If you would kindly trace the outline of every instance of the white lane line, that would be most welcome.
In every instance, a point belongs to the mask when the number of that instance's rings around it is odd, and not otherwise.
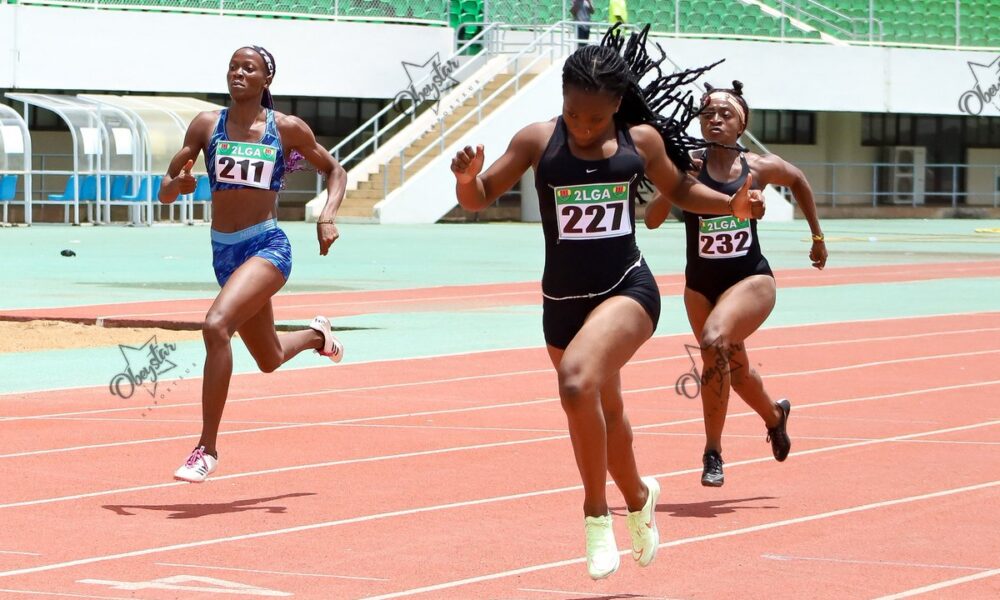
[[[582,598],[595,598],[593,590],[589,591],[577,591],[559,590],[536,588],[518,588],[518,591],[575,596]],[[652,596],[640,594],[617,594],[613,596],[600,596],[596,598],[605,598],[608,600],[620,599],[624,600],[628,599],[645,600],[683,600],[678,598],[659,596]]]
[[[79,559],[0,572],[0,577],[6,577],[61,569],[95,563],[212,545],[221,543],[269,537],[397,517],[491,504],[508,501],[581,490],[582,484],[563,487],[435,505],[358,516],[273,530],[262,531],[238,535],[136,550],[113,554]],[[891,442],[901,439],[966,430],[998,424],[999,420],[944,429],[896,436],[871,442],[858,442],[796,452],[796,456],[831,452],[843,449]],[[730,467],[773,461],[772,456],[726,463]],[[652,477],[663,478],[684,475],[702,471],[698,468],[656,474]],[[958,489],[969,490],[998,485],[1000,481]],[[916,498],[933,497],[947,494],[937,492]],[[852,511],[847,509],[824,514],[845,514]],[[695,541],[715,538],[703,536],[689,539]],[[583,562],[584,558],[577,558],[565,563]],[[798,521],[809,521],[812,517],[799,517]],[[668,543],[660,547],[678,544]],[[529,570],[539,570],[538,566]]]
[[[214,481],[320,468],[414,456],[425,454],[441,454],[471,450],[498,445],[508,446],[567,439],[569,434],[558,435],[492,444],[452,447],[428,451],[352,459],[277,468],[213,477]],[[68,501],[107,495],[134,492],[188,484],[180,482],[171,482],[97,491],[65,496],[14,502],[0,505],[0,509]],[[917,394],[962,389],[1000,384],[1000,380],[922,389],[905,392],[868,396],[808,404],[797,405],[796,410],[800,411],[806,408],[827,406],[906,396]],[[633,430],[640,431],[653,428],[702,422],[702,417],[689,419],[633,426]],[[752,411],[728,415],[729,419],[757,415]],[[938,434],[964,429],[963,428],[938,430]],[[1000,421],[991,421],[979,426],[989,426]],[[535,402],[556,402],[555,398]],[[862,445],[869,443],[880,443],[881,439],[873,442],[858,442]],[[810,451],[795,452],[802,455]],[[696,469],[684,473],[700,471]],[[760,460],[773,460],[769,457]]]
[[[861,505],[810,515],[761,524],[738,529],[679,539],[659,545],[659,548],[674,547],[699,542],[737,536],[783,527],[893,506],[992,488],[1000,485],[1000,479],[984,483]],[[585,556],[531,566],[406,590],[382,595],[368,597],[364,600],[385,600],[455,588],[477,583],[582,563],[586,561]],[[999,569],[970,576],[976,579],[1000,573]],[[631,549],[619,552],[623,555],[631,553]]]
[[[769,375],[763,377],[767,379],[835,372],[864,368],[875,367],[893,364],[910,363],[947,358],[958,358],[1000,353],[1000,349],[991,349],[991,350],[935,355],[913,357],[855,364],[835,367]]]
[[[30,590],[20,589],[0,589],[0,592],[33,595],[41,595],[49,597],[57,596],[62,597],[81,598],[99,600],[135,600],[135,596],[126,597],[110,596],[103,596],[82,594],[47,591]]]
[[[995,569],[987,571],[937,583],[930,585],[900,592],[895,594],[883,596],[876,600],[897,600],[911,597],[942,589],[959,585],[978,580],[1000,575],[1000,569]]]
[[[999,311],[970,311],[968,312],[938,313],[885,318],[873,318],[833,321],[823,321],[805,324],[782,325],[762,327],[759,331],[766,331],[792,329],[806,329],[832,325],[847,325],[871,323],[885,323],[918,319],[945,319],[952,317],[980,316],[1000,316]],[[537,346],[514,346],[487,350],[456,352],[398,358],[380,359],[343,363],[351,366],[406,362],[456,357],[464,357],[532,350],[543,350]],[[913,334],[841,340],[831,340],[791,345],[751,348],[756,351],[768,349],[773,349],[828,345],[911,338],[994,331],[1000,328],[978,328],[962,330],[935,331]],[[20,402],[27,395],[64,391],[83,390],[104,390],[106,385],[94,385],[72,386],[0,394],[0,401],[8,397]],[[282,373],[286,372],[334,368],[331,364],[283,368]],[[673,338],[686,338],[690,340],[692,336],[689,332],[654,335],[653,340],[661,341]],[[125,410],[135,410],[141,407],[118,408],[92,411],[80,411],[73,413],[63,413],[53,416],[63,416]],[[45,414],[33,417],[0,417],[0,421],[33,418],[44,418]],[[184,403],[171,405],[162,405],[163,407],[200,405],[200,403]],[[255,373],[240,373],[233,376],[247,376]],[[192,376],[189,380],[199,380],[202,376]],[[654,359],[646,362],[653,362],[666,359]],[[260,397],[252,399],[264,399],[270,397]]]
[[[10,551],[0,550],[0,554],[22,555],[31,556],[41,556],[41,554],[32,552],[14,551]]]
[[[767,379],[807,375],[864,368],[889,364],[902,363],[1000,353],[1000,349],[982,351],[935,355],[861,363],[832,368],[797,371],[767,375]],[[117,447],[198,438],[197,434],[151,438],[47,449],[25,451],[0,455],[0,459],[15,458],[102,448]],[[353,419],[314,423],[279,425],[221,432],[220,436],[316,427],[397,418],[397,416],[364,417]],[[631,390],[634,393],[664,390],[674,388],[673,384]],[[275,395],[268,398],[290,397],[334,393],[326,391],[297,394]],[[404,386],[408,387],[414,384],[389,384],[385,386],[370,386],[364,389],[384,389],[392,387]],[[480,378],[477,375],[443,380],[449,382]],[[517,371],[506,374],[492,375],[488,377],[507,377],[514,374],[522,374],[526,371]],[[476,410],[477,406],[450,410],[460,412]],[[549,369],[532,371],[536,373],[549,372]],[[38,419],[42,417],[25,417],[25,419]],[[484,408],[493,408],[500,405],[490,405]],[[408,414],[404,416],[417,416],[420,414]],[[356,387],[348,391],[358,391]]]
[[[1000,442],[984,441],[929,440],[911,439],[913,440],[899,440],[898,443],[905,444],[924,444],[957,445],[986,446],[1000,445]],[[872,441],[878,438],[873,438],[838,436],[808,436],[796,435],[794,440],[823,441]],[[688,437],[704,438],[704,432],[691,433],[679,432],[656,432],[640,431],[636,434],[647,436]],[[726,438],[740,438],[758,440],[762,437],[758,434],[726,434]]]
[[[468,412],[526,406],[534,404],[554,402],[554,399],[539,399],[537,400],[437,410],[364,417],[331,421],[312,422],[270,426],[226,431],[220,432],[220,436],[226,436],[240,434],[266,432],[293,429],[329,426],[399,418],[407,418],[464,412]],[[27,451],[0,455],[0,459],[23,457],[101,448],[115,447],[198,438],[198,434],[185,434],[176,436],[130,440],[52,449]]]
[[[855,564],[879,566],[926,568],[963,570],[976,571],[988,571],[988,568],[956,565],[933,564],[895,561],[869,560],[841,559],[836,558],[795,556],[771,554],[764,554],[760,556],[766,559],[780,561],[795,561],[828,562],[840,564]]]
[[[426,380],[411,382],[342,388],[329,388],[313,391],[288,394],[280,394],[228,399],[227,404],[264,400],[299,398],[320,395],[373,391],[427,385],[434,385],[468,381],[551,373],[551,368],[512,371],[490,374]],[[907,339],[943,335],[938,332],[925,333],[815,342],[766,346],[753,348],[754,352],[809,347]],[[96,409],[63,413],[9,417],[0,417],[0,423],[8,421],[34,420],[61,417],[143,410],[143,407],[131,406],[109,409]],[[691,360],[686,353],[676,355],[631,361],[628,365],[638,365],[686,359]],[[944,333],[951,334],[976,333],[990,331],[1000,331],[1000,327],[949,331]],[[162,404],[156,407],[160,409],[195,406],[200,406],[200,401],[186,403]],[[676,334],[668,337],[679,337],[687,334]],[[658,387],[649,390],[659,390],[664,388]],[[328,367],[307,367],[311,368],[330,368]]]
[[[383,578],[329,574],[290,572],[267,570],[241,568],[177,563],[161,562],[157,562],[156,565],[215,570],[284,575],[295,576],[329,578],[353,580],[374,581],[390,581],[390,579]]]

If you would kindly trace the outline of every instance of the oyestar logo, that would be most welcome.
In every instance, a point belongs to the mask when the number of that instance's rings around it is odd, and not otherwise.
[[[1000,55],[993,62],[987,65],[971,62],[967,62],[975,80],[973,88],[963,93],[959,99],[959,108],[962,112],[974,116],[979,116],[987,105],[991,104],[1000,112]]]
[[[402,62],[403,67],[410,81],[410,86],[397,94],[393,102],[394,109],[400,112],[405,111],[404,101],[408,100],[416,104],[430,100],[436,103],[432,110],[437,114],[443,92],[460,83],[450,76],[459,67],[459,62],[454,59],[442,64],[440,60],[439,53],[435,53],[430,59],[421,65],[413,63]],[[418,82],[423,82],[420,89],[415,88]],[[433,77],[427,77],[432,73]]]

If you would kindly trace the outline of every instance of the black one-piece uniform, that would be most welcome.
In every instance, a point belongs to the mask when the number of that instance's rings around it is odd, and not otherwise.
[[[635,206],[638,184],[644,172],[644,164],[625,125],[619,123],[617,131],[618,150],[611,158],[599,160],[582,160],[570,152],[565,124],[560,116],[536,171],[536,183],[546,247],[545,266],[542,281],[543,296],[543,327],[546,343],[564,350],[582,326],[590,312],[610,296],[623,295],[635,299],[649,315],[655,328],[660,314],[660,294],[654,278],[635,242]]]
[[[773,275],[768,262],[762,254],[757,233],[757,223],[755,219],[743,220],[730,216],[705,215],[684,211],[687,250],[686,281],[687,287],[703,295],[714,305],[725,291],[743,279],[756,274]],[[710,178],[707,169],[708,160],[706,152],[697,180],[722,194],[732,195],[742,187],[751,170],[744,155],[740,155],[742,170],[740,175],[735,181],[723,183]]]

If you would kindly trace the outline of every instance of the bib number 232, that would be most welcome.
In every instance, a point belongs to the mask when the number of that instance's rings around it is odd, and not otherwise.
[[[560,239],[592,239],[622,236],[632,233],[632,225],[628,211],[630,198],[629,183],[599,184],[555,187],[556,210]]]
[[[216,148],[215,164],[216,180],[221,182],[265,189],[270,188],[271,179],[276,161],[277,153],[274,147],[266,145],[238,142],[220,142]]]
[[[699,256],[708,259],[720,259],[746,256],[752,244],[752,231],[749,220],[741,220],[731,216],[723,216],[714,218],[699,218]]]

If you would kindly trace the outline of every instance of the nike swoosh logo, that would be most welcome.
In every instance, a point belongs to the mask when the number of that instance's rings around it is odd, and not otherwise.
[[[586,173],[590,174],[591,173],[595,172],[599,169],[586,169]]]

